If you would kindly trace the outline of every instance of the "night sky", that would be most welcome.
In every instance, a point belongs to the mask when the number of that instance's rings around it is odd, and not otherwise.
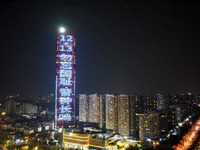
[[[77,33],[76,66],[76,94],[83,93],[140,93],[150,93],[167,92],[175,93],[185,92],[200,93],[200,57],[199,53],[200,41],[200,5],[196,1],[176,0],[158,1],[140,0],[55,0],[18,0],[16,1],[8,0],[0,4],[1,17],[0,22],[1,31],[0,38],[0,46],[1,50],[0,61],[0,95],[16,94],[25,95],[40,95],[54,93],[55,84],[56,38],[57,27],[62,25],[70,28]]]

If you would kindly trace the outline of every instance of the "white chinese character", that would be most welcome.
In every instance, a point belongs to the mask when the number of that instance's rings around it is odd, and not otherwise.
[[[60,97],[59,100],[61,105],[62,105],[66,103],[68,104],[72,102],[72,98],[66,97],[68,98]]]
[[[59,114],[59,118],[57,119],[62,120],[72,121],[71,120],[72,118],[70,114]]]
[[[63,61],[67,61],[68,62],[72,61],[72,55],[70,55],[62,54],[61,56],[60,54],[60,59]]]
[[[72,89],[61,88],[60,90],[61,96],[71,96],[72,90]]]
[[[72,64],[62,63],[61,64],[60,69],[72,69]]]
[[[71,106],[69,105],[63,106],[65,105],[61,105],[60,109],[59,107],[61,113],[70,113],[73,112],[69,109],[71,109]]]
[[[60,85],[64,85],[67,86],[68,84],[68,86],[72,85],[72,80],[69,78],[65,79],[67,78],[60,78]]]
[[[60,70],[60,77],[65,77],[72,78],[72,70]]]

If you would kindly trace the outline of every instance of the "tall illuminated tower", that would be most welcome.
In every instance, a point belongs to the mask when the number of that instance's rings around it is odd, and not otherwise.
[[[57,44],[56,65],[56,76],[55,107],[55,126],[62,127],[66,127],[73,126],[75,121],[75,58],[76,40],[75,33],[74,31],[69,29],[69,28],[60,27],[59,29],[58,27],[57,40]]]

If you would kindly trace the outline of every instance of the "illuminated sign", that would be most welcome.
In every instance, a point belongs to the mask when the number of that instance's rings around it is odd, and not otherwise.
[[[76,45],[75,32],[69,29],[70,28],[65,28],[61,27],[58,31],[57,38],[57,44],[56,65],[56,109],[55,114],[56,126],[62,127],[69,127],[70,125],[74,125],[74,119],[75,115],[74,113],[75,93],[75,51]]]

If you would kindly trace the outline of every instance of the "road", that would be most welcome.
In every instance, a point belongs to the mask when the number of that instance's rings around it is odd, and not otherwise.
[[[174,149],[175,150],[186,150],[190,148],[194,143],[197,139],[199,135],[200,127],[200,118],[198,118],[198,120],[193,124],[191,128],[187,133],[188,134],[184,135],[182,139],[179,143],[180,144],[178,144],[173,147]]]

